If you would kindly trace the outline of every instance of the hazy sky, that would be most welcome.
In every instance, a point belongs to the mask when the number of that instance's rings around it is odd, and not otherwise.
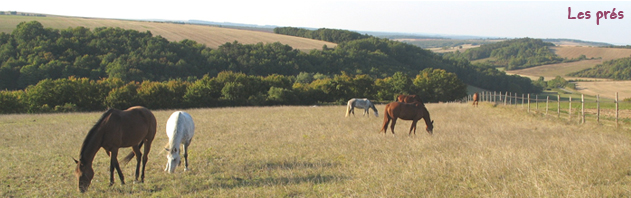
[[[284,26],[345,29],[359,31],[373,31],[436,34],[463,35],[495,37],[567,38],[627,45],[631,45],[631,2],[615,1],[610,2],[568,1],[437,1],[354,0],[350,1],[325,0],[307,1],[296,0],[286,1],[270,0],[244,1],[240,0],[200,1],[183,0],[171,1],[156,0],[150,1],[124,0],[85,1],[73,0],[24,0],[3,2],[0,11],[14,11],[73,16],[128,19],[204,20],[209,21]],[[622,10],[623,19],[610,19],[610,13],[606,19],[602,18],[597,26],[597,12],[611,11],[615,8],[616,15]],[[568,7],[571,7],[571,16],[576,17],[579,12],[590,11],[591,19],[568,19]]]

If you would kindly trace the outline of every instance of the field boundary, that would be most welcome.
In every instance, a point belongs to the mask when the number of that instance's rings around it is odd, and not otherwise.
[[[621,116],[620,111],[631,112],[628,108],[621,109],[620,105],[629,106],[626,102],[619,101],[618,92],[615,92],[613,99],[602,98],[598,95],[591,99],[587,98],[582,93],[580,98],[572,98],[572,96],[564,98],[557,94],[556,97],[547,95],[540,98],[538,94],[520,94],[509,92],[494,92],[487,91],[479,93],[479,102],[489,103],[495,106],[513,107],[522,109],[528,113],[546,116],[555,117],[559,119],[564,119],[573,123],[584,124],[587,122],[594,122],[600,125],[611,125],[617,128],[628,128],[631,121],[630,115]],[[468,103],[473,102],[473,93],[462,99]]]

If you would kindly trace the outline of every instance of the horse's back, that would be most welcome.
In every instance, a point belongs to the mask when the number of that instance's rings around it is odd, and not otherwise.
[[[182,111],[173,112],[167,122],[166,128],[166,132],[169,139],[173,139],[176,135],[180,135],[185,140],[189,140],[193,137],[194,133],[194,128],[195,128],[193,120],[191,115],[186,112]]]
[[[405,120],[412,120],[416,119],[417,120],[421,118],[422,118],[422,107],[424,107],[425,106],[420,106],[420,104],[412,103],[396,102],[392,102],[386,105],[386,110],[385,110],[388,115],[386,116],[389,116],[393,118],[396,117]]]
[[[130,136],[136,136],[140,135],[145,139],[152,140],[155,136],[156,131],[157,123],[156,119],[153,113],[148,109],[144,107],[140,106],[135,106],[121,112],[121,114],[123,125],[127,129],[122,129]]]

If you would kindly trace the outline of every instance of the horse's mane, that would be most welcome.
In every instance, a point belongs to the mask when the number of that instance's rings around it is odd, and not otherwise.
[[[110,109],[107,110],[89,131],[82,145],[81,149],[80,158],[84,157],[83,156],[83,153],[89,143],[94,137],[98,128],[99,128],[103,120],[112,113],[115,109],[110,108]]]

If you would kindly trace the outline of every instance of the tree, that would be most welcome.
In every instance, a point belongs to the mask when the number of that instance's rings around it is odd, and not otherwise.
[[[466,84],[459,80],[455,74],[447,72],[441,69],[436,69],[428,68],[421,71],[416,77],[413,82],[413,89],[424,101],[431,102],[441,102],[452,101],[466,96]]]

